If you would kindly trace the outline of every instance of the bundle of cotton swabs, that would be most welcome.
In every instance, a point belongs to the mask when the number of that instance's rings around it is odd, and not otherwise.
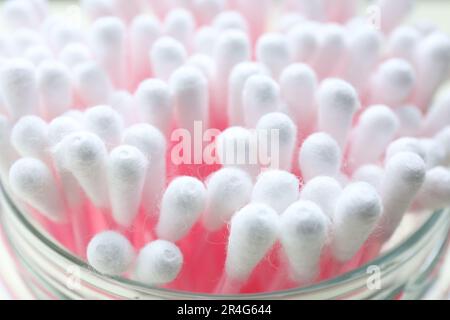
[[[89,0],[81,3],[87,22],[73,25],[60,16],[48,14],[48,4],[42,0],[16,0],[3,3],[3,16],[8,31],[0,37],[0,146],[0,170],[4,188],[29,217],[39,221],[45,231],[74,254],[87,260],[94,271],[106,276],[124,276],[147,285],[185,291],[224,294],[274,291],[310,285],[358,267],[376,257],[398,227],[405,213],[429,212],[450,206],[450,94],[437,97],[437,92],[450,75],[450,37],[427,23],[399,26],[412,7],[412,1],[378,1],[379,26],[356,14],[356,1],[290,0],[281,7],[266,0],[209,0],[161,1]],[[260,148],[271,152],[268,163],[254,162],[251,145],[254,141]],[[196,151],[211,147],[218,161],[210,162]],[[193,139],[194,149],[178,144],[187,133]],[[266,144],[258,133],[265,131],[276,132]],[[237,158],[227,156],[237,150]]]

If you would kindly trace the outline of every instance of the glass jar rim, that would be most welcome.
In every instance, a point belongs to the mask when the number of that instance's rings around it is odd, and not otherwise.
[[[6,201],[18,219],[35,237],[56,254],[75,266],[92,273],[107,280],[111,280],[118,283],[118,284],[147,291],[146,293],[166,296],[171,294],[174,298],[199,299],[205,299],[236,298],[236,295],[218,295],[214,294],[190,292],[149,286],[137,281],[120,276],[110,276],[102,274],[93,269],[89,264],[72,253],[54,240],[46,232],[42,232],[43,228],[36,222],[31,221],[27,215],[22,212],[25,210],[20,210],[15,202],[9,195],[3,184],[0,183],[0,189],[2,192],[4,201]],[[246,299],[265,299],[285,297],[304,294],[309,294],[329,289],[336,285],[344,283],[347,281],[358,277],[367,276],[367,267],[371,265],[382,265],[411,248],[431,229],[448,213],[448,209],[443,209],[433,212],[427,219],[417,230],[407,237],[399,244],[383,253],[378,257],[359,267],[330,279],[322,281],[306,286],[279,291],[267,292],[263,293],[239,294],[238,297]]]

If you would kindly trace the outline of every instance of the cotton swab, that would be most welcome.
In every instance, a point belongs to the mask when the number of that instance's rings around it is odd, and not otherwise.
[[[50,49],[43,45],[37,45],[29,48],[24,52],[23,57],[27,60],[31,62],[34,66],[38,66],[44,61],[53,59],[53,53]]]
[[[6,107],[11,116],[16,120],[25,115],[32,114],[38,110],[38,96],[35,69],[32,64],[23,60],[11,60],[6,64],[2,64],[0,71],[0,90]]]
[[[96,57],[101,66],[107,71],[114,85],[120,88],[125,88],[126,63],[125,38],[126,27],[120,19],[113,17],[104,17],[95,21],[92,27],[92,33],[91,46]]]
[[[61,50],[59,54],[59,60],[71,69],[75,68],[79,64],[91,60],[91,54],[87,46],[81,43],[70,43]]]
[[[212,26],[220,32],[230,29],[236,29],[240,30],[244,32],[248,32],[249,26],[247,22],[239,12],[235,11],[224,11],[217,15],[212,22]]]
[[[360,105],[359,99],[356,91],[351,85],[344,81],[337,79],[327,79],[321,83],[317,93],[318,115],[318,129],[332,136],[337,142],[340,147],[344,148],[347,142],[347,138],[351,127],[353,118]]]
[[[277,213],[272,209],[265,205],[256,203],[247,205],[236,213],[231,220],[231,224],[224,273],[221,281],[216,289],[216,293],[223,294],[237,293],[248,278],[258,263],[263,259],[275,242],[279,233],[279,218]]]
[[[399,126],[399,122],[394,112],[386,106],[380,105],[368,107],[361,115],[358,123],[353,130],[351,141],[351,149],[349,155],[349,160],[355,168],[368,163],[373,163],[379,160],[387,146],[394,138]],[[372,147],[367,148],[368,144]]]
[[[162,28],[159,21],[152,16],[143,14],[134,18],[130,27],[129,26],[130,50],[130,62],[131,66],[130,67],[134,84],[136,84],[140,82],[151,74],[151,64],[148,56],[153,44],[162,34]]]
[[[234,67],[229,77],[228,84],[228,104],[227,108],[228,114],[228,119],[230,126],[240,126],[244,125],[244,106],[242,96],[242,92],[247,81],[252,75],[260,74],[264,72],[264,68],[260,65],[255,63],[249,62],[242,62]]]
[[[413,62],[415,58],[415,53],[419,44],[421,39],[421,35],[414,27],[406,26],[401,26],[396,28],[389,37],[387,47],[388,54],[392,57],[403,59],[408,61]]]
[[[141,250],[138,255],[134,272],[135,278],[146,285],[157,286],[164,285],[169,283],[176,279],[183,265],[183,255],[179,248],[173,243],[163,240],[157,240],[148,244],[143,248]]]
[[[134,248],[128,240],[121,234],[114,231],[105,231],[98,234],[89,242],[87,249],[87,258],[89,263],[94,269],[103,274],[114,276],[118,276],[123,274],[130,268],[135,256]]]
[[[436,92],[441,84],[447,79],[450,71],[450,38],[445,34],[438,32],[433,32],[421,42],[417,50],[415,62],[418,70],[418,81],[417,90],[414,99],[415,104],[419,106],[422,110],[426,110],[431,102],[433,96]]]
[[[306,27],[303,23],[296,26],[292,27],[287,34],[287,38],[289,49],[289,56],[291,57],[291,61],[298,63],[311,63],[318,49],[318,39],[317,30],[315,29],[316,25],[312,23],[307,24]]]
[[[423,121],[423,116],[421,111],[418,107],[410,105],[397,108],[394,111],[399,121],[399,127],[397,132],[397,136],[411,136],[413,137],[418,135],[421,129]]]
[[[371,102],[377,104],[385,104],[391,107],[397,107],[407,103],[413,93],[416,82],[416,74],[411,64],[404,60],[400,59],[390,59],[381,64],[373,77],[371,95]]]
[[[207,195],[207,205],[202,218],[203,224],[208,231],[215,231],[217,230],[230,220],[234,213],[246,205],[250,200],[253,187],[252,178],[244,171],[234,168],[222,168],[211,175],[206,181]]]
[[[65,222],[67,218],[64,204],[56,182],[49,168],[40,160],[33,158],[21,158],[12,165],[9,172],[9,183],[14,193],[20,197],[25,202],[37,209],[42,214],[53,221],[58,222]]]
[[[357,182],[351,184],[344,189],[336,205],[332,229],[332,240],[331,244],[333,257],[341,262],[345,262],[351,259],[368,238],[378,222],[381,216],[383,208],[382,201],[375,189],[370,185],[364,182]]]
[[[140,84],[134,96],[136,106],[140,111],[144,119],[150,124],[156,127],[165,134],[168,135],[173,115],[173,98],[171,94],[169,85],[163,81],[158,79],[149,79]]]
[[[86,129],[94,133],[104,141],[105,145],[109,148],[116,146],[120,143],[122,137],[122,133],[124,129],[124,125],[122,117],[115,111],[109,106],[102,105],[87,109],[84,115],[84,124]]]
[[[123,145],[118,147],[111,151],[108,161],[107,169],[109,192],[113,218],[119,225],[125,228],[129,228],[133,223],[134,218],[137,216],[141,201],[142,192],[144,187],[147,170],[148,162],[144,154],[135,147]]]
[[[322,251],[328,239],[328,232],[330,225],[330,221],[317,205],[312,202],[301,200],[290,205],[282,214],[280,218],[280,240],[291,270],[290,277],[297,283],[309,283],[317,277],[318,273],[318,266]]]
[[[174,242],[179,240],[186,236],[189,231],[195,223],[200,217],[206,206],[206,190],[202,182],[195,178],[185,176],[176,178],[170,183],[165,192],[162,199],[159,220],[156,227],[156,233],[160,239],[166,240]]]
[[[402,0],[396,1],[382,0],[378,0],[377,4],[380,10],[381,24],[381,28],[383,32],[387,34],[391,32],[396,26],[402,22],[402,21],[407,15],[413,6],[414,0]]]
[[[315,94],[318,84],[317,76],[312,68],[305,64],[296,63],[290,65],[283,70],[279,80],[282,99],[285,105],[284,107],[286,112],[293,120],[299,132],[300,140],[308,134],[314,129],[314,125],[316,121],[316,109]],[[297,98],[301,95],[301,99]]]
[[[258,40],[256,47],[256,56],[257,60],[264,65],[270,70],[271,74],[274,78],[278,78],[280,74],[285,67],[290,64],[291,60],[289,46],[286,36],[281,34],[273,33],[268,33],[261,36]]]
[[[420,140],[415,138],[405,137],[406,138],[401,138],[394,141],[389,145],[386,151],[385,156],[385,160],[387,161],[397,153],[406,152],[411,152],[416,154],[421,157],[425,162],[426,158],[426,151],[423,144],[421,144]]]
[[[270,156],[270,163],[269,167],[290,171],[294,160],[294,152],[297,140],[297,128],[289,116],[283,113],[277,112],[269,113],[261,117],[256,126],[259,142],[259,151],[266,155]],[[272,137],[273,133],[277,137]]]
[[[407,152],[401,152],[389,158],[386,164],[384,177],[381,183],[380,190],[383,206],[383,217],[381,223],[381,228],[379,238],[386,240],[390,238],[400,222],[404,214],[408,209],[417,193],[420,189],[425,179],[426,169],[423,159],[415,153]]]
[[[62,63],[46,62],[42,62],[37,71],[37,86],[39,90],[41,100],[41,104],[46,111],[47,117],[51,119],[62,114],[72,106],[73,100],[72,83],[71,76],[68,69]]]
[[[87,61],[77,65],[74,70],[74,85],[76,93],[80,99],[82,104],[86,107],[98,105],[107,104],[112,93],[112,89],[113,85],[104,70],[95,62]]]
[[[215,46],[213,45],[217,39],[220,33],[217,29],[211,26],[204,26],[198,29],[197,29],[194,35],[193,43],[194,51],[200,54],[204,54],[212,56],[213,52]]]
[[[342,161],[342,152],[338,144],[332,137],[325,133],[316,133],[309,136],[303,143],[300,149],[299,160],[299,165],[303,179],[307,182],[317,176],[325,175],[332,177],[337,177],[341,167]]]
[[[137,147],[146,157],[149,162],[142,198],[145,199],[144,205],[144,209],[147,214],[156,215],[160,200],[162,196],[166,182],[166,158],[167,142],[163,134],[156,128],[148,124],[142,123],[131,126],[124,131],[122,141],[125,144]]]
[[[185,48],[189,50],[192,46],[191,39],[196,27],[194,18],[188,10],[180,8],[179,9],[175,8],[170,11],[164,20],[164,24],[163,28],[166,35],[175,39],[185,46]]]
[[[440,143],[440,141],[433,139],[422,139],[419,141],[425,153],[425,161],[427,169],[431,169],[435,167],[440,166],[445,164],[447,155],[446,151],[445,146]]]
[[[414,203],[414,207],[418,210],[436,210],[444,208],[450,205],[450,172],[448,168],[442,167],[436,167],[427,171],[424,182],[421,188],[417,194]]]
[[[343,190],[341,185],[336,179],[326,176],[317,176],[306,183],[301,190],[300,199],[304,201],[309,201],[314,203],[319,206],[323,213],[332,221],[333,219],[336,204]]]
[[[97,208],[107,208],[109,204],[109,200],[107,184],[107,151],[104,142],[94,134],[82,131],[67,135],[55,148],[55,153],[61,157],[62,165],[73,174],[87,195]]]
[[[286,171],[278,170],[267,170],[260,174],[254,186],[251,198],[252,202],[265,204],[269,206],[279,214],[283,213],[285,209],[298,199],[299,195],[299,182],[296,176]]]
[[[203,74],[195,68],[186,66],[183,66],[175,71],[170,78],[170,86],[173,97],[176,121],[178,126],[187,130],[193,134],[195,122],[202,122],[203,128],[207,129],[209,125],[209,111],[208,107],[209,101],[209,90],[207,80]]]
[[[25,157],[33,157],[39,159],[47,164],[50,163],[49,155],[48,153],[50,148],[48,138],[48,127],[47,123],[37,116],[26,116],[17,121],[12,129],[11,134],[11,143],[18,152],[21,155]]]
[[[150,52],[151,65],[155,76],[167,82],[173,72],[182,65],[183,65],[187,58],[187,53],[185,47],[178,41],[170,37],[161,37],[154,43]]]
[[[22,27],[27,28],[32,28],[36,27],[39,22],[39,18],[33,8],[28,1],[6,1],[2,9],[2,15],[6,22],[9,27],[13,29],[17,29]]]
[[[246,125],[251,128],[254,128],[261,117],[268,113],[277,111],[280,106],[280,89],[278,84],[268,76],[257,74],[249,77],[244,86],[242,94],[243,96],[243,106],[244,120]]]

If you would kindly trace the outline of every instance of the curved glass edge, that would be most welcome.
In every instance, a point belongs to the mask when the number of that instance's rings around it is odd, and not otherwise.
[[[125,286],[129,286],[139,291],[146,291],[146,294],[158,296],[170,296],[175,299],[230,299],[238,297],[245,299],[275,299],[284,297],[288,298],[296,295],[307,294],[316,291],[331,289],[332,287],[358,277],[367,276],[366,269],[369,264],[362,265],[358,268],[333,278],[304,287],[267,293],[228,295],[221,295],[197,293],[193,293],[149,286],[136,281],[121,277],[104,275],[91,268],[87,263],[76,256],[62,246],[45,233],[42,228],[31,221],[22,212],[9,195],[4,186],[0,182],[0,190],[3,194],[3,198],[21,223],[40,241],[58,255],[67,260],[67,262],[75,265],[98,276]],[[430,229],[441,219],[444,214],[448,214],[449,209],[443,209],[435,212],[412,234],[399,245],[386,252],[370,262],[370,265],[382,265],[412,247]]]

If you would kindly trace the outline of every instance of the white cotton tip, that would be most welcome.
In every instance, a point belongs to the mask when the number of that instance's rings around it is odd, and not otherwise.
[[[147,172],[148,161],[144,154],[135,147],[131,146],[123,145],[112,150],[109,156],[108,163],[108,183],[110,199],[112,210],[112,215],[117,224],[126,228],[130,227],[138,213]]]
[[[14,126],[11,132],[11,143],[21,156],[37,158],[46,163],[48,163],[49,159],[48,154],[49,150],[48,129],[48,124],[40,118],[36,116],[26,116],[19,119]]]
[[[74,81],[76,92],[84,106],[87,107],[104,104],[108,102],[112,93],[112,84],[108,76],[100,66],[94,62],[85,62],[78,64],[74,70]]]
[[[178,41],[172,38],[168,37],[161,37],[154,43],[150,52],[150,57],[152,65],[152,69],[156,77],[166,81],[170,78],[171,74],[177,69],[184,64],[187,58],[187,54],[186,50],[182,44]]]
[[[162,34],[162,28],[159,21],[155,17],[145,14],[141,14],[133,19],[131,26],[129,27],[130,59],[130,67],[134,77],[134,81],[138,81],[147,77],[151,74],[151,65],[149,57],[149,53],[153,44]]]
[[[240,126],[244,125],[244,110],[242,94],[246,83],[249,78],[254,75],[264,73],[264,68],[260,65],[255,63],[249,62],[244,62],[235,66],[231,72],[228,81],[228,120],[231,125]]]
[[[55,148],[54,152],[61,161],[62,166],[73,174],[86,194],[97,207],[104,208],[108,207],[109,203],[106,168],[108,154],[104,143],[97,135],[87,132],[76,132],[65,137]]]
[[[415,53],[419,44],[421,37],[420,33],[414,27],[406,26],[400,26],[393,31],[388,40],[388,47],[387,51],[390,56],[406,60],[412,62],[414,59]]]
[[[400,24],[413,8],[415,0],[400,0],[396,1],[382,0],[377,1],[377,5],[380,11],[381,24],[381,28],[384,33],[390,33],[396,26]]]
[[[144,154],[149,162],[147,170],[146,179],[142,197],[144,205],[148,213],[157,213],[159,206],[160,200],[164,191],[166,180],[166,155],[167,143],[165,137],[157,128],[147,124],[136,124],[126,129],[123,134],[123,143],[129,145],[136,147]]]
[[[397,131],[397,136],[401,137],[408,136],[413,137],[418,135],[421,129],[423,121],[423,116],[421,111],[418,107],[410,105],[400,107],[393,109],[399,121],[399,127]]]
[[[224,10],[227,4],[227,0],[193,0],[193,7],[196,14],[196,17],[199,22],[204,24],[209,23],[219,14]]]
[[[86,45],[79,43],[70,43],[62,49],[59,55],[59,60],[71,69],[82,63],[87,62],[92,59],[90,50]]]
[[[318,39],[319,44],[317,52],[313,60],[313,65],[319,77],[323,79],[335,75],[337,71],[341,66],[346,53],[347,46],[346,37],[346,32],[343,27],[335,24],[327,24],[318,29]]]
[[[200,53],[201,54],[194,54],[190,56],[186,63],[187,66],[190,66],[198,69],[208,80],[213,78],[215,70],[215,62],[213,58],[209,55],[204,54]]]
[[[173,101],[169,86],[164,81],[157,79],[149,79],[140,84],[134,96],[134,101],[145,121],[159,129],[163,133],[168,134],[171,124],[173,112]]]
[[[40,160],[32,158],[21,158],[12,165],[9,172],[9,182],[13,191],[20,199],[33,207],[48,218],[56,222],[64,222],[66,218],[65,213],[65,209],[62,196],[58,189],[56,182],[49,168]]]
[[[94,269],[103,274],[114,276],[118,276],[128,271],[135,257],[134,249],[129,240],[119,233],[112,231],[104,231],[94,236],[89,243],[87,249],[87,258],[88,262]]]
[[[371,185],[376,189],[379,190],[380,185],[384,175],[384,170],[381,166],[369,164],[367,165],[362,166],[355,171],[352,176],[352,180],[356,182],[360,181],[361,182],[365,182]]]
[[[389,143],[395,138],[399,125],[399,121],[396,115],[389,107],[382,105],[375,105],[368,108],[362,113],[357,124],[352,133],[349,160],[355,168],[365,164],[377,162],[383,154]],[[370,145],[370,148],[366,147]]]
[[[113,147],[119,144],[122,137],[122,133],[124,129],[124,125],[122,117],[113,109],[109,106],[103,105],[93,107],[86,110],[84,114],[84,125],[87,130],[93,132],[103,140],[107,147]]]
[[[2,64],[0,71],[0,92],[3,98],[3,101],[8,111],[14,119],[17,119],[28,114],[34,114],[38,112],[38,96],[35,71],[33,65],[27,61],[21,60],[8,60],[8,62]]]
[[[257,60],[268,68],[273,76],[277,78],[285,67],[291,62],[290,52],[288,39],[285,35],[277,33],[266,33],[261,36],[258,40],[256,47],[256,56]]]
[[[435,210],[447,208],[450,204],[450,169],[443,167],[436,167],[427,171],[424,182],[414,201],[414,205],[417,210]]]
[[[2,7],[2,15],[5,21],[7,26],[12,29],[25,28],[35,28],[39,22],[39,17],[35,11],[32,5],[30,5],[29,1],[16,1],[8,0],[10,1],[5,1]]]
[[[338,144],[332,137],[325,133],[316,133],[311,135],[306,139],[304,141],[300,149],[299,160],[299,165],[304,181],[308,181],[317,176],[324,176],[337,177],[342,164],[342,152]]]
[[[246,206],[237,212],[232,218],[228,243],[227,254],[225,265],[226,274],[232,279],[239,281],[245,281],[250,275],[259,262],[263,259],[274,244],[279,234],[279,215],[267,205],[257,203],[253,203]]]
[[[343,71],[343,78],[354,86],[358,91],[366,89],[367,84],[374,67],[379,63],[383,42],[380,32],[370,25],[367,25],[351,31],[348,42],[348,53],[344,63]]]
[[[402,152],[411,152],[416,154],[420,157],[425,161],[426,159],[426,151],[423,144],[421,144],[420,140],[415,138],[405,137],[406,138],[401,138],[394,141],[390,143],[386,151],[385,157],[385,161],[387,161],[395,155]]]
[[[445,155],[444,165],[449,167],[450,163],[450,125],[439,132],[434,138],[437,142],[441,144],[442,148],[444,149]]]
[[[11,124],[8,118],[0,114],[0,148],[2,155],[0,158],[0,177],[6,181],[7,181],[8,173],[11,165],[17,158],[17,154],[12,145],[10,140],[11,128]]]
[[[62,64],[57,62],[48,61],[42,63],[37,70],[37,83],[41,100],[41,105],[46,111],[48,118],[52,119],[55,117],[60,115],[72,107],[73,101],[72,82],[69,70]]]
[[[228,79],[230,73],[235,65],[250,59],[251,53],[251,48],[250,41],[246,33],[239,30],[225,30],[218,38],[214,45],[213,58],[216,64],[217,72],[217,80],[223,82],[224,79]]]
[[[286,171],[278,170],[267,170],[260,174],[254,186],[252,194],[252,202],[257,203],[262,203],[268,205],[280,214],[289,206],[298,199],[300,186],[298,178],[294,175]]]
[[[67,24],[64,20],[60,20],[53,25],[50,29],[48,29],[47,35],[48,41],[50,45],[54,51],[58,52],[68,45],[72,43],[83,43],[85,40],[85,36],[81,28],[77,25]]]
[[[426,173],[426,167],[422,158],[415,153],[407,152],[400,152],[389,159],[385,166],[385,173],[380,187],[380,191],[384,208],[383,213],[383,217],[381,225],[381,234],[382,238],[387,239],[392,235],[401,221],[404,215],[409,208],[415,196],[420,189],[424,181]]]
[[[376,226],[381,216],[383,208],[381,198],[375,189],[370,185],[364,182],[357,182],[351,184],[345,188],[337,202],[333,222],[332,233],[333,237],[331,243],[333,256],[339,261],[345,262],[351,259],[357,252],[368,238]]]
[[[314,57],[317,51],[318,47],[318,39],[317,32],[313,23],[307,24],[299,23],[288,32],[287,36],[291,61],[299,63],[301,62],[306,63],[310,63]]]
[[[281,216],[280,221],[280,238],[282,246],[290,265],[291,271],[291,278],[297,282],[309,282],[315,279],[318,274],[320,257],[323,249],[327,241],[330,222],[328,218],[316,204],[312,202],[302,200],[294,203],[285,210]]]
[[[202,182],[195,178],[186,176],[176,178],[170,183],[165,192],[162,199],[159,220],[156,227],[156,232],[159,238],[170,241],[175,242],[185,237],[204,211],[206,206],[207,192]]]
[[[203,128],[207,128],[209,116],[208,114],[209,96],[209,91],[208,82],[204,75],[195,68],[187,66],[180,68],[174,72],[170,78],[170,86],[173,97],[176,121],[179,127],[189,130],[189,132],[193,132],[194,122],[198,121],[202,122]]]
[[[99,19],[94,22],[91,28],[91,45],[94,55],[102,66],[108,73],[116,87],[122,88],[126,86],[126,47],[126,27],[120,19],[115,17],[105,17]]]
[[[225,167],[236,167],[248,173],[254,179],[259,173],[260,169],[258,155],[258,143],[256,134],[248,129],[241,127],[229,127],[222,132],[216,139],[216,150],[220,163]]]
[[[327,79],[321,83],[317,93],[318,113],[318,129],[332,136],[337,142],[341,148],[345,147],[347,142],[347,138],[352,125],[353,118],[360,105],[358,95],[353,86],[344,81],[337,79]]]
[[[261,117],[268,113],[277,111],[280,106],[280,87],[273,79],[266,75],[258,74],[249,77],[245,83],[242,94],[243,98],[244,120],[247,127],[254,128]]]
[[[137,259],[134,273],[137,280],[147,285],[163,285],[171,282],[176,279],[182,268],[183,262],[183,255],[179,248],[173,243],[163,240],[156,240],[146,245],[139,253]]]
[[[248,32],[249,27],[247,22],[243,16],[239,12],[235,11],[223,11],[213,19],[212,26],[221,32],[230,29],[235,29],[240,30],[244,32]]]
[[[416,74],[411,64],[405,60],[399,59],[390,59],[381,64],[375,74],[372,83],[371,98],[374,103],[386,104],[391,107],[397,107],[405,104],[411,96],[415,87],[416,81]]]
[[[80,122],[70,117],[64,115],[55,118],[49,123],[48,128],[48,140],[50,146],[56,146],[60,142],[68,135],[82,130],[82,126]]]
[[[53,54],[53,53],[47,46],[43,45],[38,45],[30,47],[24,52],[23,56],[26,60],[30,61],[34,66],[38,66],[39,65],[45,61],[54,59]]]
[[[216,231],[226,224],[236,212],[250,202],[253,187],[252,178],[244,171],[233,168],[223,168],[214,173],[208,178],[206,183],[207,189],[207,206],[202,219],[206,229],[210,231]]]
[[[417,50],[415,63],[417,67],[419,84],[416,92],[415,101],[420,107],[427,108],[433,97],[436,91],[444,81],[448,79],[448,75],[450,71],[450,38],[446,33],[438,32],[433,32],[420,43]]]
[[[318,205],[325,215],[331,220],[333,220],[336,203],[342,192],[342,187],[340,183],[335,179],[327,176],[319,176],[312,179],[304,185],[301,191],[300,199],[306,201],[310,201]]]
[[[424,120],[422,131],[423,134],[427,136],[432,136],[436,134],[450,123],[450,93],[444,93],[443,96],[438,97],[427,113]]]
[[[289,171],[291,170],[294,157],[294,152],[297,140],[297,127],[288,115],[278,112],[269,113],[261,117],[256,126],[258,137],[258,141],[259,151],[271,158],[269,167]]]
[[[447,151],[446,146],[439,141],[435,139],[420,139],[419,142],[425,152],[425,161],[427,169],[431,169],[438,166],[442,166],[446,164],[447,156]]]
[[[281,97],[285,105],[286,111],[291,117],[301,132],[304,128],[307,130],[315,123],[316,117],[315,95],[318,84],[317,76],[312,68],[305,64],[295,63],[297,64],[292,64],[285,68],[281,75],[279,80],[281,92]]]
[[[220,33],[216,28],[209,26],[204,26],[196,30],[194,37],[193,44],[194,48],[194,52],[195,52],[212,56],[215,45],[214,45]]]
[[[184,48],[190,48],[192,45],[191,41],[196,28],[196,24],[195,20],[190,11],[180,8],[175,8],[169,12],[165,19],[164,24],[164,30],[166,35],[175,39],[181,43],[186,47]]]

